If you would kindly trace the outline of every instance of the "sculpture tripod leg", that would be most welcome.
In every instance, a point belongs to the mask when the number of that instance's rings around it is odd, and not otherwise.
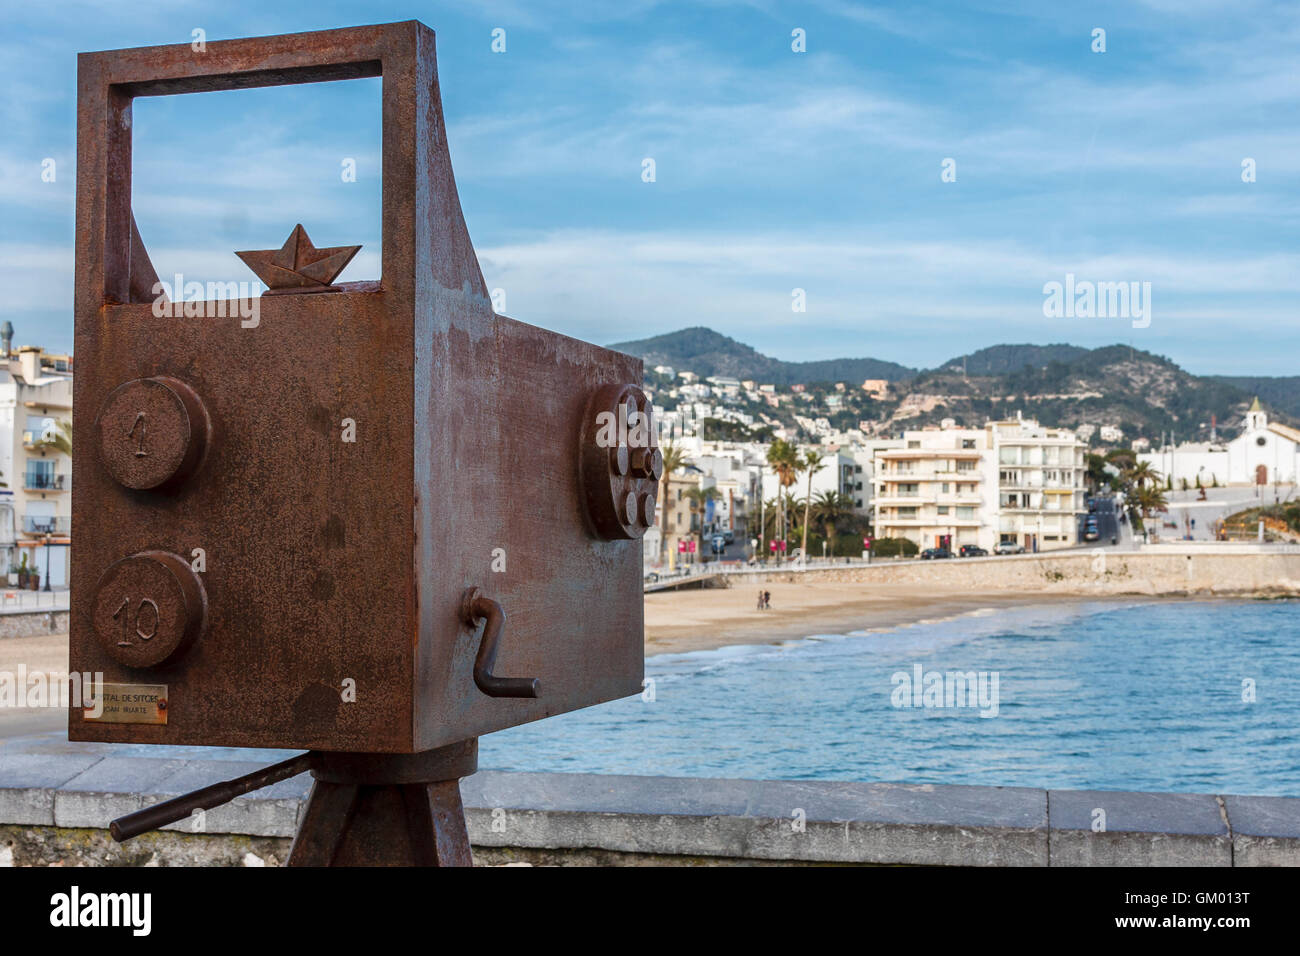
[[[472,866],[472,858],[458,780],[477,769],[477,739],[414,755],[319,753],[314,764],[312,790],[288,859],[288,866]]]
[[[477,771],[477,737],[418,754],[359,754],[312,751],[233,780],[213,785],[136,811],[110,823],[110,832],[117,843],[181,820],[197,810],[209,809],[309,770],[314,777],[313,787],[287,863],[291,866],[472,866],[472,858],[458,780]]]

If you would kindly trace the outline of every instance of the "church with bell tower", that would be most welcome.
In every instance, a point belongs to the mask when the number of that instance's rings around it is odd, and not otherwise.
[[[1271,422],[1257,396],[1246,413],[1241,434],[1227,443],[1188,443],[1156,449],[1138,456],[1139,460],[1147,462],[1163,476],[1172,476],[1174,487],[1180,487],[1184,478],[1190,486],[1228,485],[1255,485],[1294,484],[1300,474],[1300,430],[1277,422]]]

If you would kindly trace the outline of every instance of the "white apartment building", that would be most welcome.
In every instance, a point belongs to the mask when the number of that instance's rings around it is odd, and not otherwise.
[[[989,486],[987,462],[990,434],[983,429],[931,428],[903,433],[903,447],[880,450],[875,457],[874,527],[877,537],[908,538],[920,548],[947,547],[954,550],[965,544],[992,547],[995,492]]]
[[[0,481],[6,486],[0,489],[0,575],[15,574],[25,554],[28,567],[38,572],[42,589],[48,580],[53,588],[67,587],[71,513],[71,457],[46,443],[57,434],[60,422],[72,422],[72,358],[46,354],[39,348],[25,347],[13,353],[8,345],[13,328],[6,323],[0,355]]]
[[[1034,421],[1016,419],[986,425],[997,470],[997,541],[1014,541],[1029,551],[1049,550],[1078,544],[1078,515],[1085,511],[1085,444],[1069,429],[1047,429]]]
[[[878,537],[907,537],[921,548],[973,545],[992,550],[999,542],[1015,542],[1029,551],[1048,550],[1077,544],[1077,514],[1084,512],[1084,445],[1069,430],[1044,428],[1033,421],[1019,419],[990,423],[982,429],[933,427],[904,433],[904,447],[878,451],[875,460],[874,526]]]

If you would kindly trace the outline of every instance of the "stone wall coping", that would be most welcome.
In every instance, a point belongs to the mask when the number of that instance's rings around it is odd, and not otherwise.
[[[727,779],[497,771],[483,770],[461,782],[472,843],[478,846],[807,862],[942,865],[1300,865],[1300,798],[955,785]],[[54,733],[0,740],[0,824],[102,829],[115,817],[169,797],[250,772],[293,755],[292,751],[76,743]],[[292,837],[312,781],[304,774],[169,827],[179,831],[266,837]]]

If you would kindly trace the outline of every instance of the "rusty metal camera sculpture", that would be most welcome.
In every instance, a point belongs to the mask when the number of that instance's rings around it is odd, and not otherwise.
[[[470,856],[457,780],[476,769],[478,735],[640,692],[643,674],[640,536],[653,525],[661,466],[638,360],[495,314],[462,215],[448,154],[431,30],[416,22],[210,43],[201,54],[184,45],[84,54],[79,58],[74,519],[71,668],[106,675],[103,713],[70,712],[71,740],[304,749],[302,757],[137,812],[112,824],[121,840],[308,769],[316,778],[289,864],[468,864]],[[238,254],[270,287],[259,302],[260,323],[154,314],[157,278],[131,211],[131,109],[135,97],[374,77],[382,77],[382,276],[378,282],[333,284],[356,247],[317,249],[299,225],[282,248]]]

